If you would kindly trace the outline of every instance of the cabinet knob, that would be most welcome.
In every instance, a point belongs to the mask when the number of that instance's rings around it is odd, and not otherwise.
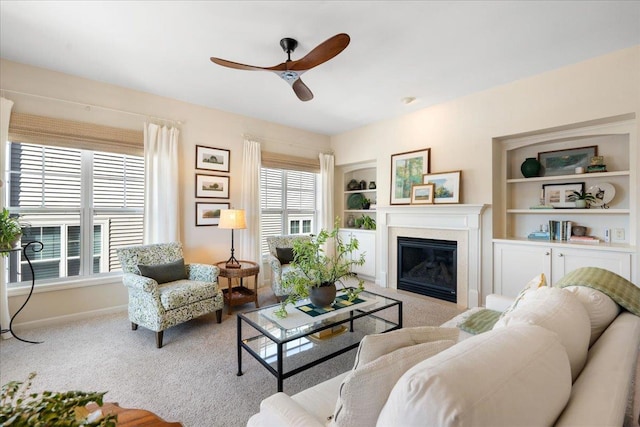
[[[544,255],[549,256],[550,254],[550,252],[548,251],[544,253],[546,254]]]
[[[559,252],[558,257],[563,257],[563,255],[564,254],[560,253]]]

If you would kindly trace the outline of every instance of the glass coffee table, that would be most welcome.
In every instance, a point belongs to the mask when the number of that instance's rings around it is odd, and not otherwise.
[[[357,347],[365,335],[382,333],[402,328],[402,301],[369,292],[363,290],[351,306],[345,299],[343,304],[337,304],[338,308],[332,311],[312,310],[308,300],[302,300],[295,306],[287,305],[288,316],[281,320],[273,313],[281,306],[278,304],[237,314],[237,340],[238,376],[242,376],[242,348],[252,356],[277,378],[277,388],[280,393],[283,389],[283,380]],[[339,291],[336,301],[340,301],[345,292]]]

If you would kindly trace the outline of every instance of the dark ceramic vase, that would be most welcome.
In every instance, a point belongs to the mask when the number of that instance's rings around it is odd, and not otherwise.
[[[315,287],[310,288],[309,297],[312,304],[317,307],[327,307],[332,305],[336,297],[337,292],[335,283],[330,284],[324,284],[319,287]]]
[[[527,178],[533,177],[537,177],[539,173],[541,168],[541,164],[537,159],[532,157],[533,158],[528,158],[522,163],[521,167],[521,171],[524,177]]]

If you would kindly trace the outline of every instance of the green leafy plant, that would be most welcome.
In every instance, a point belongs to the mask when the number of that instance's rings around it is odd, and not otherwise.
[[[2,213],[0,215],[0,256],[7,256],[9,252],[16,244],[19,241],[22,234],[22,225],[17,217],[12,217],[8,209],[3,208]]]
[[[362,209],[369,209],[372,202],[371,199],[365,198],[363,198],[361,202],[361,205]]]
[[[283,276],[283,286],[289,297],[281,302],[281,307],[274,313],[280,317],[287,317],[286,306],[309,297],[310,288],[341,284],[347,293],[349,301],[353,301],[364,288],[362,279],[358,279],[358,286],[354,288],[347,287],[341,279],[355,276],[351,268],[356,265],[363,265],[365,261],[364,254],[357,257],[353,253],[358,250],[358,240],[352,237],[346,243],[341,237],[338,229],[340,221],[337,217],[332,231],[322,230],[310,239],[296,240],[293,245],[294,260],[291,264],[292,269]],[[325,253],[325,246],[332,245],[330,254]]]
[[[596,201],[596,199],[594,195],[589,192],[585,191],[573,191],[571,195],[568,196],[568,200],[572,201],[581,200],[585,200],[590,203]]]
[[[369,230],[375,230],[376,228],[376,222],[373,218],[369,216],[363,215],[362,228]]]
[[[116,427],[118,417],[114,414],[105,415],[95,420],[93,414],[86,409],[87,404],[94,403],[102,407],[104,392],[83,392],[79,391],[57,392],[45,391],[41,393],[28,393],[36,373],[31,373],[26,382],[12,381],[3,386],[0,395],[0,426],[27,427],[46,427],[50,426],[63,427],[81,426],[92,427]]]

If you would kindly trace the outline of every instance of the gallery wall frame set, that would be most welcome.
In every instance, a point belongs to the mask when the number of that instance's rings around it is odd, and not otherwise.
[[[196,187],[195,198],[207,198],[228,199],[229,197],[230,176],[196,174]]]
[[[415,184],[423,184],[423,175],[430,173],[430,148],[423,149],[400,153],[391,155],[391,177],[390,190],[391,188],[390,201],[390,205],[405,205],[411,203],[412,187]]]
[[[196,169],[223,172],[230,172],[230,150],[210,147],[200,145],[196,145]]]
[[[225,210],[230,208],[230,203],[214,203],[196,202],[196,226],[215,226],[219,225],[220,218],[220,214],[221,210]]]
[[[438,204],[456,204],[461,202],[461,177],[462,171],[456,171],[442,172],[423,175],[423,184],[434,184],[435,188],[434,193],[433,203]]]

